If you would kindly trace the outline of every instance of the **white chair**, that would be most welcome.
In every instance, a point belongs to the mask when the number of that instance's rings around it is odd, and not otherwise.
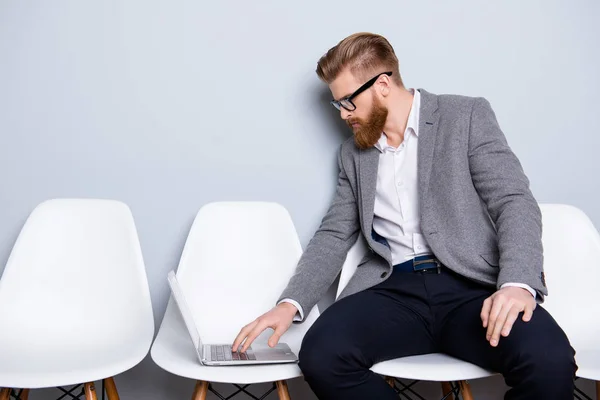
[[[190,230],[180,261],[177,274],[202,339],[205,343],[232,343],[242,326],[272,308],[294,272],[302,251],[291,217],[283,207],[275,203],[255,202],[221,202],[206,205],[200,209]],[[274,382],[272,390],[278,389],[279,399],[289,399],[285,380],[301,376],[301,371],[296,364],[214,367],[202,366],[197,359],[196,353],[177,307],[171,299],[151,352],[153,361],[163,369],[177,375],[197,380],[193,400],[205,400],[208,391],[214,391],[211,382],[232,383],[243,393],[250,383]],[[293,324],[280,340],[287,343],[297,355],[304,335],[319,314],[315,306],[302,324]],[[272,331],[268,330],[256,340],[265,343]]]
[[[96,399],[94,382],[102,380],[110,400],[119,399],[112,377],[132,368],[147,355],[154,332],[153,316],[143,259],[132,214],[126,205],[117,201],[63,199],[47,201],[36,207],[26,222],[14,246],[0,281],[0,388],[0,399],[5,400],[11,397],[11,388],[23,388],[21,399],[27,399],[29,389],[47,387],[78,386],[62,392],[74,393],[81,388],[87,400]]]
[[[469,400],[473,399],[467,380],[493,376],[495,373],[466,362],[441,353],[430,354],[399,358],[378,363],[372,366],[372,371],[385,377],[387,382],[396,389],[396,384],[400,385],[399,390],[413,392],[412,384],[406,385],[396,380],[402,378],[417,381],[436,381],[442,383],[442,392],[446,399],[450,399],[460,392],[464,400]],[[336,298],[340,295],[354,273],[358,264],[367,252],[367,246],[363,236],[359,235],[357,241],[350,250],[342,268]]]
[[[544,266],[549,295],[544,305],[566,333],[576,353],[576,361],[579,368],[576,376],[596,381],[596,397],[600,400],[600,336],[600,308],[598,296],[600,281],[600,235],[588,217],[580,210],[572,206],[555,204],[541,205],[543,224]],[[577,389],[577,398],[584,397],[590,399],[583,392]]]

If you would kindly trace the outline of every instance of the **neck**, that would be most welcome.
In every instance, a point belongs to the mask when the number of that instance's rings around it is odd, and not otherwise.
[[[404,139],[404,135],[413,101],[414,95],[407,89],[402,88],[397,91],[390,93],[390,96],[388,104],[388,116],[384,128],[384,133],[390,146],[397,147],[401,144]]]

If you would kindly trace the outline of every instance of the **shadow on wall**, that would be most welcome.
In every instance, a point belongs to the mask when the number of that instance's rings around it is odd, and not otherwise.
[[[324,83],[320,83],[320,86],[317,90],[317,102],[319,106],[319,111],[323,116],[319,121],[325,121],[327,125],[325,127],[324,131],[333,133],[331,135],[337,135],[342,142],[352,136],[352,132],[344,120],[341,119],[340,114],[329,102],[333,99],[331,93],[328,88]]]

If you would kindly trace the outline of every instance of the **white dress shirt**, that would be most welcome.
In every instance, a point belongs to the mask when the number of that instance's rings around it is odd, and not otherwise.
[[[418,256],[432,253],[421,232],[419,215],[418,180],[417,168],[420,98],[419,92],[415,90],[413,102],[408,118],[403,141],[396,149],[388,144],[386,135],[382,134],[375,146],[380,152],[376,188],[373,225],[375,232],[387,240],[390,246],[393,265],[399,264]]]
[[[383,132],[375,147],[380,151],[374,210],[373,228],[375,232],[387,240],[390,246],[393,265],[399,264],[418,256],[433,254],[421,231],[419,212],[420,212],[418,190],[418,147],[420,104],[420,94],[418,90],[412,90],[414,96],[405,131],[403,142],[396,148],[389,145],[387,141],[387,136]],[[501,288],[513,286],[528,290],[535,299],[536,293],[529,285],[511,282],[503,284]],[[304,312],[296,301],[285,298],[278,303],[289,302],[298,308],[299,314],[293,319],[300,322],[304,317]]]

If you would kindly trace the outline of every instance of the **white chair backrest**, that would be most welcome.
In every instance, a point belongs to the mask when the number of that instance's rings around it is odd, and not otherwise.
[[[336,296],[336,300],[338,298],[343,290],[347,285],[350,279],[354,274],[359,263],[368,251],[366,241],[362,233],[359,233],[358,237],[355,243],[350,249],[343,265],[339,280]]]
[[[203,341],[212,344],[231,343],[242,327],[273,307],[292,275],[302,252],[301,246],[293,223],[287,210],[279,204],[264,202],[219,202],[205,205],[200,209],[190,230],[177,271],[177,276]],[[292,325],[281,341],[295,342],[294,338],[302,337],[319,313],[315,306],[304,324]],[[260,339],[266,342],[267,331]]]
[[[588,217],[580,210],[572,206],[556,204],[545,204],[541,206],[543,221],[544,266],[546,281],[549,293],[543,306],[548,310],[566,332],[573,345],[577,349],[587,348],[599,342],[600,334],[600,299],[598,295],[600,284],[600,235]]]
[[[61,199],[47,201],[36,207],[26,222],[14,246],[0,281],[0,320],[16,328],[0,329],[0,342],[4,347],[11,343],[15,346],[39,347],[43,351],[49,346],[80,351],[81,347],[110,348],[112,343],[129,349],[128,357],[139,352],[139,361],[147,354],[154,332],[154,325],[148,285],[139,241],[131,212],[125,204],[116,201],[102,200]]]

